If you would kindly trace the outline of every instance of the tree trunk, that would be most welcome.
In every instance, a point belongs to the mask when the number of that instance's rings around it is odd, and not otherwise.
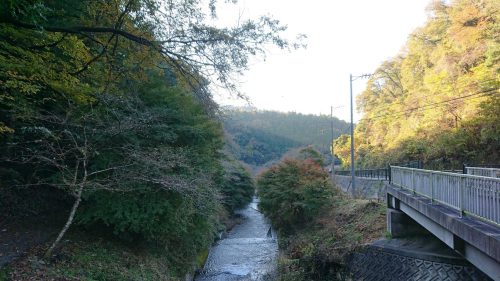
[[[84,184],[81,184],[77,191],[76,198],[76,199],[73,205],[70,213],[66,222],[64,226],[59,233],[56,239],[50,247],[46,252],[44,256],[48,260],[51,256],[53,251],[59,243],[71,225],[79,205],[81,201],[81,197],[83,189]]]

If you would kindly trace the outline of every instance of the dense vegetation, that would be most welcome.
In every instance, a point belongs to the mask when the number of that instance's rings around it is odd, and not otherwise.
[[[224,179],[221,187],[221,191],[224,198],[223,203],[229,211],[233,211],[244,206],[251,201],[255,192],[255,185],[251,174],[242,164],[234,160],[223,163],[225,167]]]
[[[248,164],[259,166],[271,161],[280,159],[282,155],[290,149],[308,145],[312,145],[324,155],[330,154],[330,141],[332,137],[331,127],[333,122],[333,134],[334,138],[347,131],[348,127],[347,123],[336,118],[331,118],[325,115],[306,115],[298,113],[283,113],[272,111],[242,110],[235,109],[228,112],[227,117],[224,123],[230,139],[231,149],[237,158]],[[326,157],[328,161],[331,159]]]
[[[75,222],[87,229],[99,229],[105,237],[113,236],[132,245],[155,249],[168,266],[167,272],[179,276],[192,269],[197,257],[207,249],[219,227],[221,215],[249,201],[253,193],[252,182],[247,172],[236,163],[224,166],[222,162],[223,132],[216,115],[217,107],[211,98],[210,81],[216,81],[233,90],[231,75],[246,68],[249,55],[264,53],[262,44],[270,43],[288,49],[289,43],[278,35],[286,28],[268,17],[242,23],[233,28],[218,28],[206,23],[207,18],[216,16],[215,1],[210,1],[209,7],[203,7],[203,1],[160,1],[154,0],[68,1],[8,0],[0,3],[0,214],[39,216],[43,211],[52,211],[66,216],[66,222],[45,255],[49,260],[71,225]]]
[[[344,267],[351,253],[362,244],[370,242],[383,236],[385,228],[385,205],[365,200],[357,200],[349,198],[338,189],[331,185],[328,175],[321,167],[322,159],[320,153],[311,147],[307,147],[300,150],[294,158],[286,159],[274,165],[260,175],[257,182],[258,192],[260,199],[259,207],[271,219],[272,223],[279,230],[279,243],[280,251],[278,280],[288,281],[313,280],[348,280],[348,270]]]
[[[288,232],[292,231],[298,227],[302,227],[309,221],[314,218],[329,200],[332,193],[332,187],[328,175],[322,168],[316,158],[303,157],[306,159],[286,159],[281,162],[276,164],[260,174],[257,182],[258,188],[258,194],[260,198],[259,208],[270,218],[274,226],[279,230],[284,232]],[[305,156],[311,155],[310,149],[303,150]]]
[[[322,280],[352,280],[348,267],[350,257],[364,244],[372,242],[383,237],[386,229],[385,205],[367,200],[349,198],[337,191],[325,206],[324,211],[309,221],[308,227],[297,228],[295,232],[290,235],[280,237],[279,244],[281,251],[278,268],[279,269],[278,280],[283,281]]]
[[[357,103],[364,116],[356,127],[355,135],[356,145],[356,161],[360,166],[373,167],[410,160],[423,160],[427,166],[451,168],[458,167],[463,163],[497,163],[500,158],[500,98],[499,94],[500,78],[500,43],[498,35],[500,31],[500,2],[493,0],[480,1],[456,0],[449,3],[435,0],[429,8],[429,17],[426,24],[411,34],[403,51],[395,57],[381,64],[369,81],[366,89],[358,98]],[[334,142],[337,155],[345,164],[349,164],[350,137],[344,134]]]

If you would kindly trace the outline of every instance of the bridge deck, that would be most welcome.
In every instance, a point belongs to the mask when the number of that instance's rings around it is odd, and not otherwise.
[[[500,227],[487,223],[477,218],[465,216],[461,216],[460,212],[450,207],[438,203],[434,203],[428,198],[394,186],[387,188],[387,193],[409,206],[449,231],[459,238],[472,245],[498,262],[500,262]]]

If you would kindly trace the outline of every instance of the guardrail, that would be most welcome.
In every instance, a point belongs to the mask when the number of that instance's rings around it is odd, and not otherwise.
[[[500,178],[496,178],[472,175],[443,172],[411,168],[403,167],[391,166],[391,183],[402,188],[413,191],[415,193],[426,197],[460,211],[461,213],[475,216],[496,224],[500,224]]]
[[[391,174],[390,165],[386,168],[356,170],[355,171],[355,176],[358,177],[371,178],[385,180],[391,180]],[[394,164],[394,166],[404,167],[417,168],[423,168],[423,161],[415,160],[407,162],[404,163]],[[336,170],[333,174],[339,175],[350,176],[352,171],[348,170]]]
[[[481,176],[490,177],[500,178],[500,170],[499,168],[495,168],[475,167],[464,167],[466,174],[475,175]]]
[[[352,173],[348,170],[336,170],[335,169],[334,174],[339,175],[346,176],[350,176],[351,174]]]
[[[390,174],[390,170],[387,168],[383,169],[376,169],[356,170],[355,172],[355,176],[360,177],[371,178],[378,179],[389,180]]]
[[[355,170],[355,176],[358,177],[370,178],[377,179],[386,180],[390,180],[390,172],[389,168],[385,168],[381,169],[371,169],[359,170]],[[335,171],[335,174],[338,175],[350,176],[351,175],[351,171],[347,170],[338,170],[340,171]]]

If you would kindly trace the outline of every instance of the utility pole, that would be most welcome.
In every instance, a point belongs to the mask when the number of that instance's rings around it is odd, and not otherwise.
[[[353,95],[352,82],[357,79],[360,78],[367,78],[371,77],[371,74],[363,74],[358,76],[354,76],[350,73],[350,104],[351,124],[350,128],[351,142],[351,151],[350,149],[351,157],[351,178],[352,192],[353,196],[357,196],[355,194],[355,173],[354,154],[354,132],[353,111]]]
[[[331,169],[331,176],[333,180],[334,176],[334,172],[335,172],[334,168],[335,162],[334,149],[333,142],[334,136],[333,113],[333,106],[331,106],[331,139],[330,144],[332,160]]]
[[[351,124],[350,128],[351,144],[350,155],[351,153],[351,179],[352,193],[355,197],[355,176],[354,155],[354,135],[353,114],[353,94],[352,85],[353,77],[351,73],[350,75],[350,118]]]

